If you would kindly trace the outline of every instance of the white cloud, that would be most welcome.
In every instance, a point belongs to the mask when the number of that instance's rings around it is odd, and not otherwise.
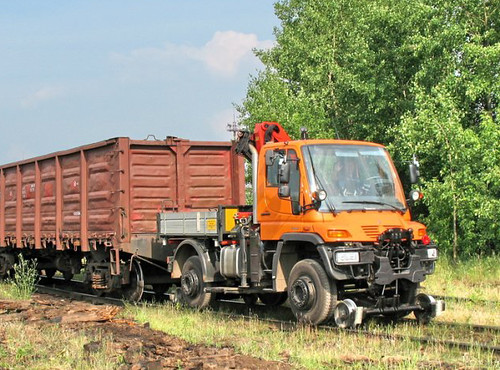
[[[21,100],[21,105],[25,108],[32,108],[38,105],[39,103],[51,100],[60,96],[64,93],[64,89],[59,86],[45,86]]]
[[[217,75],[225,77],[232,77],[238,72],[239,68],[244,62],[257,60],[252,51],[254,48],[265,49],[272,47],[273,41],[259,41],[257,35],[253,34],[249,34],[232,31],[217,31],[212,38],[204,45],[200,47],[195,47],[168,43],[162,48],[148,48],[136,49],[132,51],[127,55],[116,53],[111,54],[112,61],[132,69],[141,68],[143,75],[154,66],[161,67],[167,65],[181,64],[189,60],[201,62],[207,70]]]
[[[230,31],[223,32],[219,31],[214,34],[213,38],[200,49],[192,50],[192,57],[201,60],[210,71],[223,75],[230,76],[235,74],[241,62],[248,58],[254,58],[252,51],[255,48],[266,48],[270,46],[271,42],[259,42],[256,34],[247,34]]]

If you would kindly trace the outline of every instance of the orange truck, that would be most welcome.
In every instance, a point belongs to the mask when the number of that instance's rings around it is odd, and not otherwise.
[[[239,131],[236,151],[252,162],[253,206],[221,206],[215,211],[202,214],[164,212],[159,214],[159,238],[178,244],[168,262],[172,277],[180,279],[180,290],[183,301],[194,308],[209,305],[218,293],[241,295],[249,305],[259,300],[266,305],[280,305],[288,299],[291,309],[299,321],[315,324],[333,321],[340,327],[355,327],[366,317],[376,315],[400,318],[413,311],[420,322],[427,322],[444,310],[444,303],[418,291],[419,285],[433,271],[437,257],[437,248],[427,235],[425,226],[412,220],[404,191],[388,152],[383,146],[369,142],[336,140],[308,140],[305,131],[302,140],[293,141],[278,123],[264,122],[256,125],[254,133]],[[418,180],[418,167],[411,163],[410,170],[413,183]],[[200,229],[200,223],[206,225],[204,236],[197,236],[195,231]],[[417,201],[419,193],[412,190],[410,197]]]

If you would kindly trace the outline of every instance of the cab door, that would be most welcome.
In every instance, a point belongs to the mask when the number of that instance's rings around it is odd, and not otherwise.
[[[280,149],[278,150],[268,149],[269,153],[265,154],[266,161],[265,182],[265,188],[263,193],[264,201],[259,204],[264,205],[259,212],[263,238],[269,240],[278,240],[284,232],[300,232],[299,223],[302,217],[300,201],[301,187],[299,160],[295,149]]]

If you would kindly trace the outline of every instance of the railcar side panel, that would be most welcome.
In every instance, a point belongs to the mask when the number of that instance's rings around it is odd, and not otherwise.
[[[175,211],[204,210],[215,208],[219,205],[240,204],[245,202],[243,160],[236,156],[229,142],[193,142],[186,140],[170,138],[164,141],[140,141],[127,138],[116,138],[97,143],[18,162],[0,166],[0,246],[40,248],[54,247],[58,250],[70,249],[86,251],[93,245],[105,242],[131,253],[136,251],[130,244],[133,238],[148,239],[157,232],[156,215],[160,209]]]

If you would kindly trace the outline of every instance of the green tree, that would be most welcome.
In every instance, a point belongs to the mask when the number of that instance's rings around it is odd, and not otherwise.
[[[262,117],[278,120],[298,136],[300,126],[307,123],[313,136],[336,135],[341,138],[352,139],[368,139],[389,144],[393,138],[391,129],[399,124],[400,116],[413,108],[414,98],[411,87],[413,79],[420,67],[422,55],[417,54],[411,37],[417,29],[426,27],[421,19],[430,17],[431,8],[411,1],[382,1],[368,2],[360,0],[318,1],[289,0],[276,3],[276,13],[281,22],[281,27],[275,30],[277,45],[270,50],[257,52],[266,67],[265,71],[250,81],[247,98],[239,108],[243,123],[251,125]]]
[[[281,0],[274,6],[281,25],[275,30],[276,46],[270,50],[257,52],[266,69],[251,79],[246,98],[238,108],[241,114],[241,122],[251,127],[256,121],[273,120],[281,122],[293,136],[298,137],[300,126],[308,126],[312,137],[335,137],[376,141],[388,145],[397,161],[402,163],[416,153],[421,160],[423,176],[421,186],[426,195],[418,217],[425,218],[433,237],[455,256],[500,249],[499,205],[500,189],[498,108],[500,71],[500,2],[496,0],[399,0],[377,0],[369,2],[358,0]]]
[[[434,18],[440,26],[433,32],[419,37],[426,50],[439,47],[443,50],[443,56],[437,62],[428,57],[415,79],[416,109],[402,121],[401,127],[405,135],[404,144],[394,145],[403,152],[414,151],[419,152],[426,175],[422,184],[427,193],[425,203],[428,207],[427,222],[439,242],[453,252],[453,257],[500,250],[500,229],[498,220],[500,215],[500,156],[499,151],[500,127],[498,123],[498,102],[500,91],[500,3],[492,1],[469,1],[453,2],[442,2]],[[440,72],[440,78],[432,79],[438,67]]]

